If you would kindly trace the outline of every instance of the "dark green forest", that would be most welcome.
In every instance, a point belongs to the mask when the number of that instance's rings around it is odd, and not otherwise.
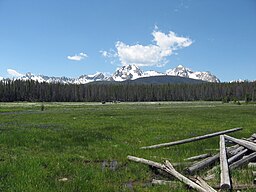
[[[41,101],[50,102],[80,102],[123,101],[129,101],[133,102],[140,101],[195,101],[199,100],[212,101],[220,101],[222,100],[226,102],[236,100],[255,101],[256,93],[256,82],[230,83],[210,83],[188,84],[144,84],[122,83],[117,84],[115,83],[92,83],[80,85],[73,84],[49,83],[41,83],[31,80],[27,81],[17,80],[14,81],[10,80],[0,82],[0,102],[26,101],[37,102]]]

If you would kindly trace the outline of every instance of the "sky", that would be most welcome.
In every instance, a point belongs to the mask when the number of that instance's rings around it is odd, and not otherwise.
[[[105,1],[99,0],[0,0],[0,77],[9,78],[23,75],[28,72],[50,76],[78,77],[84,74],[93,74],[97,72],[104,72],[110,74],[123,65],[134,64],[139,66],[143,71],[152,70],[163,72],[178,65],[182,65],[196,71],[209,71],[223,81],[228,81],[241,79],[248,80],[256,80],[256,0],[109,0]]]

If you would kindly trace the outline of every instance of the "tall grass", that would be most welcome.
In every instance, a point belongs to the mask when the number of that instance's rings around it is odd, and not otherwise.
[[[138,149],[143,146],[167,142],[236,127],[244,127],[243,131],[230,134],[237,137],[247,137],[256,130],[256,105],[246,105],[222,104],[218,102],[190,102],[186,103],[177,102],[160,103],[121,103],[115,104],[107,103],[103,105],[99,103],[44,103],[44,110],[41,110],[41,103],[0,103],[0,148],[1,152],[0,159],[0,191],[43,191],[147,191],[187,191],[183,184],[171,190],[168,186],[154,186],[150,185],[152,178],[161,178],[161,176],[154,173],[146,166],[130,162],[126,159],[127,155],[134,155],[160,162],[167,158],[172,162],[179,162],[188,157],[206,152],[206,149],[213,149],[218,148],[218,137],[168,148],[145,150]],[[244,173],[244,177],[234,172],[234,179],[246,183],[251,182]],[[176,168],[182,172],[183,167]]]

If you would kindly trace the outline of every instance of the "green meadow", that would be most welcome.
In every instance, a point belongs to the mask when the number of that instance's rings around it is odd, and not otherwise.
[[[127,155],[141,157],[162,163],[166,159],[173,163],[182,162],[184,158],[205,153],[215,153],[220,144],[218,137],[166,148],[143,150],[139,147],[183,139],[237,127],[243,127],[243,130],[228,135],[239,138],[247,137],[256,132],[256,104],[223,104],[219,102],[164,102],[142,103],[44,103],[44,110],[42,111],[41,103],[0,103],[0,191],[9,192],[36,192],[59,191],[63,192],[102,191],[106,192],[121,191],[159,191],[188,191],[187,187],[181,183],[173,187],[165,186],[155,186],[151,184],[152,179],[167,179],[169,178],[151,170],[148,166],[128,161]],[[251,171],[246,167],[232,171],[232,178],[233,184],[252,184],[253,180]],[[208,184],[217,185],[219,181],[218,173],[215,179]],[[178,165],[177,170],[182,172],[184,167]],[[203,176],[205,171],[198,173]]]

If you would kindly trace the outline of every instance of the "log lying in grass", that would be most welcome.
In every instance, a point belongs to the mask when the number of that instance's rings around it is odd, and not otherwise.
[[[187,168],[186,171],[190,174],[192,174],[199,170],[200,170],[215,163],[217,161],[218,161],[220,156],[218,152],[216,155],[215,153],[215,155],[208,158],[202,160]],[[227,148],[227,152],[228,158],[230,155],[234,155],[243,149],[245,148],[238,145],[235,145]]]
[[[233,163],[237,160],[243,157],[248,151],[248,149],[245,149],[241,151],[236,154],[228,159],[228,164],[232,164]]]
[[[210,165],[211,165],[217,161],[218,161],[220,156],[219,153],[213,156],[203,160],[187,168],[186,171],[187,172],[190,174],[192,174],[199,170],[204,168]]]
[[[191,181],[192,180],[196,183],[201,186],[209,192],[216,192],[216,190],[214,189],[205,182],[202,178],[198,177],[197,177],[193,179],[191,177]],[[167,185],[173,188],[173,187],[178,186],[178,183],[174,181],[159,180],[153,179],[152,182],[153,185]]]
[[[210,154],[202,154],[200,155],[199,155],[191,157],[184,159],[186,161],[193,161],[206,158],[210,156]]]
[[[248,163],[248,167],[251,168],[256,168],[256,163],[250,162],[252,163]]]
[[[174,186],[178,186],[178,185],[177,181],[171,181],[161,180],[153,179],[152,182],[153,185],[168,185],[174,187]]]
[[[256,185],[233,185],[232,187],[232,191],[239,190],[243,190],[256,189]],[[214,189],[220,189],[220,186],[213,186]]]
[[[256,152],[254,152],[252,153],[245,158],[243,158],[235,162],[229,166],[230,171],[231,170],[239,167],[247,163],[248,163],[253,160],[256,159]]]
[[[205,182],[201,177],[197,176],[196,179],[196,183],[203,187],[205,189],[209,192],[218,192],[214,189],[209,185],[207,185],[209,184]]]
[[[182,182],[183,182],[188,185],[194,189],[196,189],[198,191],[207,192],[208,190],[197,184],[192,181],[175,170],[174,168],[168,160],[166,160],[165,164],[164,164],[167,169],[167,173],[168,172],[174,176],[175,177]]]
[[[233,137],[226,135],[224,135],[225,139],[232,141],[235,143],[236,143],[244,147],[253,151],[256,151],[256,144],[252,142],[240,139],[237,139]]]
[[[229,169],[228,165],[226,149],[225,144],[225,139],[223,135],[220,135],[220,168],[221,172],[220,179],[221,177],[220,185],[221,189],[231,189],[231,182],[229,174]]]
[[[165,167],[164,165],[153,161],[142,158],[140,158],[133,156],[127,156],[128,159],[132,161],[144,164],[149,165],[151,166],[165,171],[164,169]]]
[[[200,140],[209,138],[221,135],[227,133],[229,133],[241,130],[243,128],[234,128],[232,129],[231,129],[223,131],[213,133],[205,135],[194,137],[182,140],[166,143],[159,144],[150,146],[141,147],[141,149],[148,149],[164,147],[176,145],[187,143]]]
[[[189,179],[184,176],[175,170],[169,161],[166,161],[165,164],[161,164],[156,162],[145,159],[132,156],[128,156],[127,158],[132,161],[138,162],[152,166],[153,166],[162,170],[172,175],[177,178],[177,179],[181,181],[200,192],[207,192],[207,190],[203,188]]]

